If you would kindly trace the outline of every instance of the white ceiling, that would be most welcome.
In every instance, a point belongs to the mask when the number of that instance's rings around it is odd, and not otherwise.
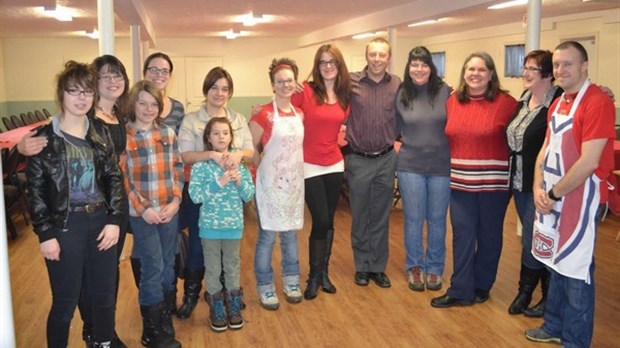
[[[157,38],[186,37],[218,37],[222,32],[233,29],[248,33],[248,37],[298,37],[301,46],[340,38],[363,32],[384,30],[389,26],[395,27],[399,36],[424,37],[455,33],[490,26],[522,21],[527,10],[526,6],[495,11],[487,10],[488,6],[503,1],[471,0],[357,0],[353,1],[331,0],[292,1],[288,0],[211,1],[202,0],[114,0],[116,18],[115,25],[117,36],[129,36],[129,25],[138,24],[143,28],[143,39],[150,39],[153,44]],[[56,0],[0,0],[0,37],[8,38],[29,37],[66,37],[77,36],[84,30],[91,31],[97,27],[97,0],[58,0],[59,4],[75,9],[78,13],[72,22],[63,22],[33,14],[34,6],[54,6]],[[620,8],[620,0],[542,0],[542,10],[543,18]],[[251,12],[275,16],[276,21],[245,28],[239,23],[231,23],[233,17]],[[423,20],[449,17],[438,24],[408,28],[407,24]],[[236,40],[248,39],[241,37]]]

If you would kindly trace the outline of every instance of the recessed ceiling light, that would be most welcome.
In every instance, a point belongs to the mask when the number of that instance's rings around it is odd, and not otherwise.
[[[413,23],[408,25],[408,27],[422,26],[423,25],[434,24],[444,20],[447,18],[440,18],[438,19],[433,19],[419,22]]]
[[[91,38],[92,39],[99,39],[99,33],[97,29],[93,29],[93,31],[92,32],[84,31],[84,35],[85,35]]]
[[[73,17],[74,11],[66,7],[59,5],[57,5],[51,9],[48,9],[44,7],[37,7],[37,11],[48,17],[52,17],[60,21],[72,21]]]
[[[224,36],[228,39],[230,40],[235,39],[243,34],[240,32],[242,31],[230,29],[229,31],[224,32]]]
[[[385,36],[387,33],[384,31],[378,31],[380,32],[376,32],[372,33],[372,32],[363,33],[355,35],[352,36],[353,39],[364,39],[372,37],[383,36]]]
[[[271,22],[274,20],[274,16],[270,15],[262,14],[255,14],[252,12],[243,15],[235,16],[231,22],[238,23],[243,23],[244,26],[253,26],[257,24]]]
[[[518,6],[525,5],[528,3],[528,0],[512,0],[514,1],[510,1],[494,5],[488,7],[488,9],[496,10],[497,9],[501,9]]]

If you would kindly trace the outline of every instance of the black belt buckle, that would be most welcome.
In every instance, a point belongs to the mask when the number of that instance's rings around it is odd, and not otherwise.
[[[353,153],[366,158],[377,158],[382,156],[388,153],[393,150],[394,147],[395,146],[391,145],[386,148],[380,151],[375,152],[371,152],[353,151]]]

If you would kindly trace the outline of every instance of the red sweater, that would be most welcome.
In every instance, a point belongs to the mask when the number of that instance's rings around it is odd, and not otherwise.
[[[451,155],[451,189],[475,192],[486,191],[508,191],[508,164],[509,152],[505,132],[506,127],[517,106],[516,100],[508,94],[500,93],[492,102],[484,99],[474,100],[460,104],[455,94],[451,95],[446,104],[447,114],[446,134],[448,139]]]
[[[349,113],[349,109],[343,110],[338,103],[332,104],[323,103],[322,105],[317,104],[314,93],[310,85],[304,81],[304,91],[296,94],[290,99],[293,105],[302,109],[304,114],[304,127],[305,131],[303,148],[304,152],[304,162],[317,165],[328,166],[340,162],[343,158],[338,143],[338,134],[341,126]]]

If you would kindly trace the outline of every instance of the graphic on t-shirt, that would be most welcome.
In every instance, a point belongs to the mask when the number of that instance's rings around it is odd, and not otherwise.
[[[90,203],[99,202],[103,200],[102,196],[96,185],[93,152],[91,146],[73,145],[67,144],[67,154],[70,189],[70,196],[71,202]]]

